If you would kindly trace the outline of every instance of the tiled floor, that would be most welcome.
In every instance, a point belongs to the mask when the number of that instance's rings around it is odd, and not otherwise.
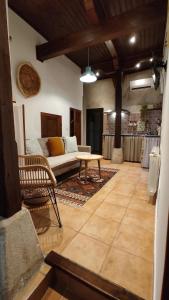
[[[54,250],[91,270],[139,295],[145,299],[150,300],[152,295],[153,254],[154,215],[155,207],[148,203],[147,184],[146,186],[148,172],[142,169],[139,164],[133,163],[124,163],[121,165],[114,165],[107,161],[102,161],[102,166],[106,166],[114,168],[120,169],[118,173],[96,194],[81,208],[73,208],[59,203],[60,212],[63,224],[63,228],[59,229],[54,221],[51,224],[50,228],[38,236],[44,253],[47,254],[50,250]],[[54,220],[53,212],[51,211],[51,218]],[[50,296],[44,299],[52,299]]]

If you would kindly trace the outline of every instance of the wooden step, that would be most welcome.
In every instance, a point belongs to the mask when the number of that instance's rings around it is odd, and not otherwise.
[[[63,296],[53,289],[49,287],[46,291],[43,297],[42,296],[42,300],[61,300],[65,299],[65,300],[67,299],[63,297]]]
[[[51,287],[60,294],[66,297],[60,299],[79,300],[109,300],[107,299],[116,300],[142,300],[144,299],[130,292],[124,288],[106,280],[100,276],[75,263],[64,257],[52,251],[46,256],[45,262],[51,266],[53,270],[53,277],[51,283]],[[51,299],[56,299],[54,298],[48,298]]]

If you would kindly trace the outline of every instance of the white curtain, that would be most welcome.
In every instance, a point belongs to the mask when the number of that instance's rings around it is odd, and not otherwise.
[[[114,136],[110,135],[103,135],[103,155],[105,159],[111,159],[112,157],[112,152],[114,145]]]
[[[160,162],[159,147],[155,147],[157,148],[150,154],[149,168],[148,185],[148,191],[150,195],[150,196],[154,196],[154,195],[157,191],[159,178],[160,166]]]
[[[124,159],[125,161],[136,162],[140,162],[141,160],[141,152],[143,140],[143,137],[137,136],[125,136],[124,139],[123,145]]]
[[[149,155],[151,152],[153,147],[161,146],[160,145],[160,137],[144,137],[143,152],[141,163],[141,166],[145,168],[149,168]]]

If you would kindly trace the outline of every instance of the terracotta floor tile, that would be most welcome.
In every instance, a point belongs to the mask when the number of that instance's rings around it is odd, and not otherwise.
[[[152,264],[139,257],[132,255],[128,253],[112,247],[104,263],[102,268],[101,275],[109,280],[118,284],[126,288],[130,291],[146,299],[150,300],[152,292]]]
[[[81,230],[81,232],[94,238],[104,242],[106,244],[111,244],[120,225],[121,224],[113,221],[111,221],[107,220],[95,215],[93,215],[84,226]]]
[[[42,298],[42,300],[61,300],[62,298],[62,296],[57,292],[51,288],[49,287]]]
[[[130,201],[128,208],[143,212],[145,212],[149,213],[153,215],[155,214],[155,206],[151,204],[146,201],[144,201],[140,199],[136,199],[134,195],[131,199],[131,203]]]
[[[96,199],[95,198],[98,200],[99,199],[101,201],[103,201],[107,195],[110,191],[110,187],[106,187],[102,186],[104,187],[100,189],[92,198]]]
[[[65,249],[62,253],[64,256],[72,260],[88,269],[89,269],[95,272],[99,272],[102,264],[106,256],[109,247],[103,243],[99,241],[81,233],[78,233],[77,235]]]
[[[133,194],[133,198],[134,197],[147,201],[149,200],[149,195],[147,190],[138,189],[137,188]]]
[[[113,242],[113,244],[115,247],[128,252],[134,255],[139,256],[149,261],[153,261],[153,235],[151,232],[144,229],[135,225],[136,226],[131,225],[127,225],[123,223],[122,223],[115,238]]]
[[[36,207],[33,208],[32,206],[30,213],[34,224],[38,234],[40,235],[38,236],[45,234],[50,228],[51,227],[55,227],[57,231],[59,228],[58,222],[52,206],[48,203],[44,206]]]
[[[127,197],[127,196],[116,193],[113,192],[115,191],[111,192],[106,196],[106,198],[104,200],[105,202],[116,205],[124,207],[128,207],[129,204],[131,200],[131,197]]]
[[[120,183],[122,183],[127,184],[125,183],[129,184],[132,184],[137,185],[139,181],[140,176],[136,174],[128,174],[128,176],[124,175],[125,176],[121,177]]]
[[[65,226],[65,225],[75,230],[75,231],[79,231],[81,228],[86,222],[90,216],[91,213],[87,212],[88,211],[83,210],[83,206],[82,208],[75,208],[68,206],[65,205],[65,208],[60,210],[60,214],[62,219],[63,226]]]
[[[140,176],[139,183],[142,184],[147,184],[148,183],[148,179],[149,178],[145,177]]]
[[[122,223],[126,224],[135,225],[139,226],[147,230],[154,232],[154,216],[149,213],[145,212],[142,212],[137,210],[131,209],[127,209],[126,215],[125,216],[122,221]]]
[[[70,242],[77,233],[76,231],[64,225],[63,228],[59,228],[55,226],[49,228],[49,230],[45,233],[38,236],[43,253],[46,254],[52,250],[54,250],[59,253],[61,253],[64,249]]]
[[[100,206],[95,212],[96,215],[109,220],[112,221],[121,222],[121,221],[125,214],[126,210],[126,208],[119,206],[115,205],[105,202],[103,202]]]
[[[82,209],[90,214],[92,214],[101,204],[102,203],[103,203],[105,197],[103,198],[104,197],[93,196],[92,198],[88,200],[82,208]]]
[[[116,194],[117,193],[128,196],[129,197],[133,195],[134,194],[135,186],[134,184],[128,184],[120,181],[115,187],[113,190]]]
[[[139,164],[135,163],[125,162],[121,165],[113,164],[108,160],[102,160],[100,165],[110,168],[119,169],[116,175],[105,184],[101,190],[88,200],[86,204],[80,208],[75,208],[58,203],[63,226],[60,230],[52,208],[35,215],[34,220],[41,233],[39,237],[44,253],[54,250],[89,269],[97,273],[101,271],[101,275],[133,292],[147,300],[151,299],[152,277],[152,264],[153,256],[152,252],[153,246],[154,220],[154,213],[155,207],[148,203],[147,187],[148,171],[141,168]],[[39,273],[44,276],[46,268]],[[97,166],[96,162],[92,162],[90,166]],[[62,296],[59,300],[66,299]]]
[[[139,167],[135,167],[131,165],[131,166],[128,167],[128,173],[131,174],[136,174],[140,175],[141,173],[141,168]]]
[[[145,183],[140,183],[140,180],[138,184],[137,182],[136,189],[134,190],[138,191],[142,190],[143,191],[147,191],[148,189],[148,183],[147,182]]]

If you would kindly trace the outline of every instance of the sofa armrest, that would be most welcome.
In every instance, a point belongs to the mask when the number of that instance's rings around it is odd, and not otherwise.
[[[87,152],[91,153],[91,146],[83,145],[78,145],[78,151],[81,152]]]

